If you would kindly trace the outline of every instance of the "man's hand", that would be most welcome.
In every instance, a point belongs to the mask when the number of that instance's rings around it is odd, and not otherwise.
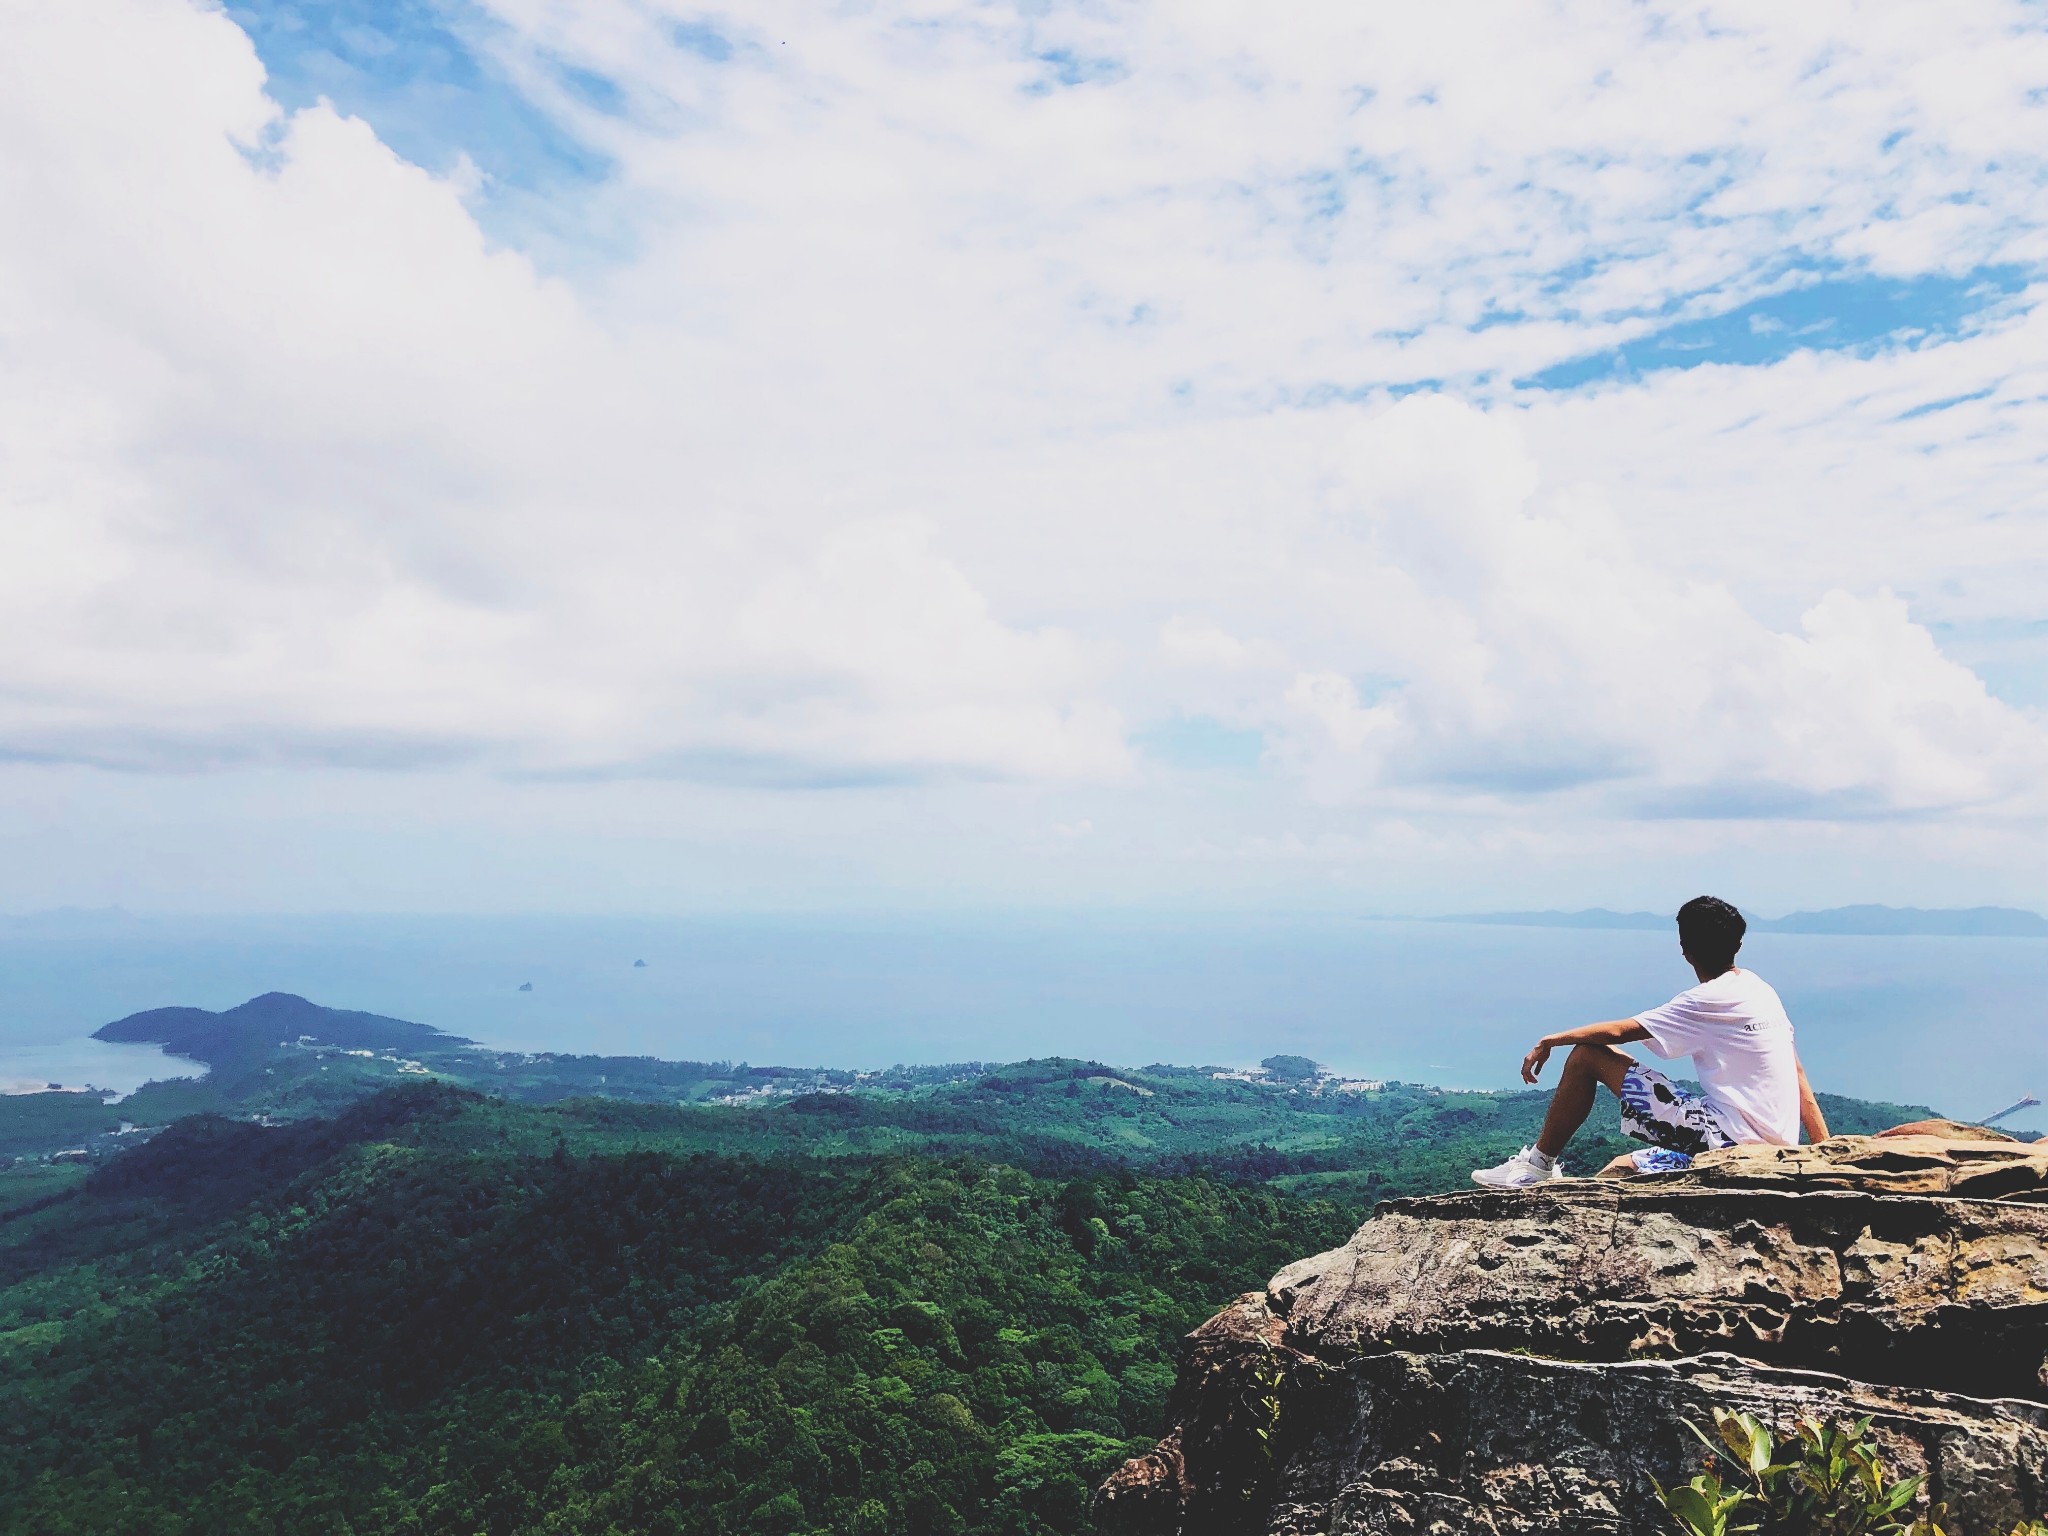
[[[1522,1076],[1525,1083],[1535,1084],[1542,1068],[1555,1048],[1582,1044],[1615,1045],[1650,1039],[1649,1033],[1633,1018],[1588,1025],[1543,1037],[1526,1055],[1522,1064]]]

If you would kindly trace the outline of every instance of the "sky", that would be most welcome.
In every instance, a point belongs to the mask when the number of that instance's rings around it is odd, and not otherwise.
[[[662,0],[0,0],[0,912],[102,904],[171,911],[679,912],[1126,906],[1428,912],[1591,905],[1662,908],[1709,888],[1768,912],[1852,902],[2048,907],[2048,478],[2048,15],[2032,4],[1295,4],[761,0],[732,11]]]

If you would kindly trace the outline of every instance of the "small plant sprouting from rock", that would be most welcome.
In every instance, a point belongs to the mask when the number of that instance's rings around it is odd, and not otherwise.
[[[1802,1419],[1789,1442],[1781,1446],[1769,1428],[1751,1414],[1716,1408],[1713,1413],[1715,1436],[1687,1420],[1687,1426],[1711,1452],[1705,1469],[1686,1484],[1668,1490],[1658,1485],[1658,1496],[1683,1536],[1732,1536],[1753,1531],[1761,1536],[1965,1536],[1948,1525],[1945,1508],[1911,1511],[1924,1479],[1892,1480],[1870,1435],[1870,1417],[1845,1425]],[[2027,1522],[2015,1527],[2010,1536],[2048,1536],[2048,1523]]]
[[[1270,1463],[1274,1453],[1273,1438],[1278,1429],[1282,1408],[1280,1392],[1286,1375],[1270,1342],[1262,1341],[1264,1357],[1252,1372],[1253,1391],[1249,1405],[1252,1428],[1264,1460]]]

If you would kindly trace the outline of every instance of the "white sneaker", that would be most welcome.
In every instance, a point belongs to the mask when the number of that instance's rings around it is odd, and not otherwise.
[[[1522,1188],[1566,1178],[1560,1161],[1547,1158],[1533,1147],[1524,1147],[1512,1157],[1497,1166],[1476,1170],[1470,1176],[1475,1183],[1486,1187],[1507,1189]]]

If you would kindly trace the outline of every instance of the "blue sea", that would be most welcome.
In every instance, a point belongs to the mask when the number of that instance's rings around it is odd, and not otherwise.
[[[196,1070],[144,1047],[109,1047],[86,1038],[100,1023],[171,1003],[221,1009],[271,989],[430,1024],[499,1047],[845,1067],[1073,1055],[1119,1064],[1250,1064],[1276,1051],[1303,1054],[1350,1073],[1466,1087],[1510,1087],[1523,1051],[1543,1031],[1636,1012],[1691,983],[1670,934],[1315,917],[959,916],[926,919],[160,918],[83,914],[0,922],[0,1087],[59,1082],[128,1090],[150,1077]],[[2048,1085],[2048,939],[1757,935],[1742,957],[1785,995],[1811,1077],[1825,1090],[1934,1105],[1948,1114],[1978,1118]],[[2006,1123],[2048,1130],[2048,1118],[2033,1110]]]

